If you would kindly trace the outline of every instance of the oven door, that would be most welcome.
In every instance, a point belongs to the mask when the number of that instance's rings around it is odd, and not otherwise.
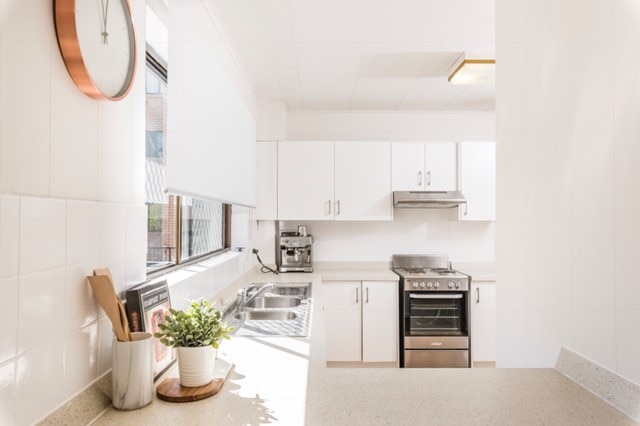
[[[404,325],[405,337],[418,336],[468,336],[466,312],[466,292],[405,292],[404,303]]]

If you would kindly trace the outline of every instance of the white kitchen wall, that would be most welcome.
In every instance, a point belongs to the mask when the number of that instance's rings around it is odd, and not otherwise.
[[[496,236],[498,351],[498,367],[553,367],[562,345],[635,383],[640,385],[640,309],[637,302],[640,298],[635,269],[640,255],[637,242],[640,235],[640,169],[636,166],[640,155],[640,130],[638,116],[640,106],[640,8],[634,0],[578,1],[498,0],[496,4],[497,70],[497,223]]]
[[[96,303],[85,278],[97,267],[110,267],[119,291],[145,279],[146,237],[146,215],[144,187],[144,65],[138,68],[135,85],[127,98],[117,103],[93,101],[78,90],[67,73],[56,42],[51,4],[35,0],[7,0],[0,9],[0,193],[0,318],[3,330],[0,340],[0,424],[30,424],[40,419],[80,391],[110,369],[112,332],[110,323]],[[139,63],[144,64],[144,0],[136,0],[132,2],[138,33]]]
[[[117,103],[93,101],[78,90],[67,73],[56,42],[51,3],[38,0],[2,0],[0,7],[0,293],[0,324],[0,425],[31,424],[43,418],[110,370],[113,333],[110,322],[96,303],[86,277],[97,267],[109,267],[119,292],[146,279],[145,134],[145,79],[144,0],[132,0],[138,40],[138,71],[134,87],[126,99]],[[181,277],[189,276],[176,287],[175,298],[210,296],[236,279],[253,266],[246,254],[230,256],[226,262],[190,268]],[[240,227],[248,225],[249,219],[246,214],[233,218]],[[247,235],[240,234],[238,244],[246,244]],[[178,283],[181,274],[172,279]]]
[[[308,226],[315,239],[313,256],[315,261],[390,261],[392,254],[407,253],[448,253],[452,261],[475,262],[494,262],[494,224],[490,222],[461,222],[456,219],[455,211],[404,211],[396,209],[394,213],[396,220],[387,222],[351,222],[335,221],[301,222]],[[260,128],[278,127],[283,121],[286,125],[286,140],[406,141],[495,141],[495,114],[491,112],[352,112],[288,111],[285,120],[278,116],[269,123],[266,119],[259,122],[258,134],[264,134]],[[275,226],[266,221],[260,221],[258,225],[255,245],[265,263],[275,263]],[[283,222],[280,229],[296,229],[298,222]]]

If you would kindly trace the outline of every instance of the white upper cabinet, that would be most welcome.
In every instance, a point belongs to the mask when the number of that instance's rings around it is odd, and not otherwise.
[[[391,177],[390,142],[335,142],[335,220],[392,220],[392,200],[390,188]]]
[[[270,141],[266,142],[258,142],[256,150],[256,175],[257,179],[256,186],[257,193],[256,194],[256,220],[277,220],[277,206],[278,202],[277,191],[277,177],[278,171],[277,166],[278,162],[277,153],[277,141]]]
[[[440,191],[457,189],[457,154],[455,142],[422,143],[411,143],[397,142],[392,144],[392,189],[410,191]]]
[[[278,220],[392,220],[392,214],[390,152],[390,142],[329,142],[287,141],[278,143]]]
[[[334,209],[333,205],[334,197],[334,143],[325,141],[283,141],[278,143],[278,220],[328,220],[333,219]]]
[[[495,183],[496,175],[495,142],[460,142],[460,189],[467,201],[466,205],[460,207],[460,219],[471,221],[490,221],[495,220]]]

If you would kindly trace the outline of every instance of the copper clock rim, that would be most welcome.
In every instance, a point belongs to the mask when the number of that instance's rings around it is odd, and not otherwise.
[[[131,37],[129,41],[131,54],[126,79],[119,92],[112,96],[103,93],[97,86],[91,77],[83,58],[78,38],[75,14],[75,8],[76,0],[54,0],[54,21],[58,44],[66,67],[73,81],[81,91],[92,99],[99,100],[119,101],[126,97],[132,88],[137,68],[137,52],[135,27],[132,16],[132,9],[129,0],[119,0],[127,9],[125,14],[128,28]]]

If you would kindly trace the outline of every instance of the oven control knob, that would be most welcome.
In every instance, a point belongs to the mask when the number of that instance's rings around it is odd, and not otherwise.
[[[448,286],[449,288],[453,288],[454,285],[453,282],[449,281],[451,282],[448,282]]]
[[[456,282],[455,285],[456,288],[460,288],[460,283],[458,282]]]
[[[420,288],[424,288],[425,287],[425,283],[424,282],[420,282]]]
[[[428,282],[427,285],[428,288],[432,288],[433,284],[430,282]]]
[[[439,284],[440,283],[436,282],[433,284],[434,288],[437,288],[435,289],[439,288]]]
[[[413,282],[412,285],[413,288],[417,288],[418,287],[418,283],[417,282]]]

